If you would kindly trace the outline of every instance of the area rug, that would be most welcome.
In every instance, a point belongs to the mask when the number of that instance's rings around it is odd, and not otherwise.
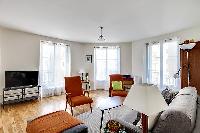
[[[127,122],[133,123],[135,120],[137,116],[137,111],[132,110],[124,106],[123,106],[116,108],[112,109],[109,111],[105,111],[104,113],[102,130],[103,132],[103,129],[106,125],[107,121],[111,119],[115,119],[113,120],[119,119],[123,120]],[[77,116],[76,117],[84,122],[84,123],[88,128],[89,133],[96,133],[100,132],[100,128],[101,118],[102,114],[100,109],[96,108],[94,108],[92,114],[91,112],[87,112],[79,115]]]

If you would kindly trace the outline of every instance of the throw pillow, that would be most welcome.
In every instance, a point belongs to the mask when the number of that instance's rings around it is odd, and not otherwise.
[[[122,81],[112,81],[112,86],[113,90],[119,90],[117,91],[122,90],[123,90],[122,85]]]
[[[162,91],[162,94],[167,104],[169,105],[175,97],[177,93],[178,92],[174,92],[171,88],[170,90],[168,87],[166,89]]]

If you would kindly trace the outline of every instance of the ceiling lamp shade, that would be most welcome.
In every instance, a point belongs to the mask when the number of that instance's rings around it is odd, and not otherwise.
[[[195,42],[193,43],[184,44],[180,45],[180,49],[186,50],[190,50],[197,44]]]
[[[136,85],[132,86],[123,104],[128,107],[146,115],[149,116],[153,115],[162,111],[166,109],[168,106],[159,90],[157,86],[151,85],[143,85],[139,84],[141,85]]]
[[[98,39],[98,41],[102,42],[105,41],[105,37],[103,35],[103,28],[104,27],[100,26],[100,35]]]

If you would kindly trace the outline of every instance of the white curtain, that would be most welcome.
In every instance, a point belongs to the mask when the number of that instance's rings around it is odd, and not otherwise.
[[[70,76],[70,68],[71,64],[70,57],[70,48],[68,45],[61,43],[54,43],[50,41],[41,41],[40,46],[40,66],[39,70],[40,74],[40,82],[42,93],[42,97],[54,96],[55,95],[60,95],[65,92],[64,87],[64,77],[66,76]]]
[[[99,46],[94,48],[94,60],[94,88],[97,89],[103,89],[108,90],[109,86],[109,75],[112,74],[119,74],[120,72],[120,47],[118,46]]]

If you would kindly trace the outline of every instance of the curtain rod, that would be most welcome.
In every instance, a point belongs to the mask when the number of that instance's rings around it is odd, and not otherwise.
[[[108,47],[113,48],[120,48],[120,46],[94,46],[94,48],[110,48]]]
[[[171,37],[173,38],[162,39],[159,41],[152,41],[151,43],[151,41],[147,43],[144,44],[149,45],[150,43],[154,44],[159,43],[162,41],[166,42],[169,41],[175,40],[179,40],[179,38],[177,37]]]
[[[60,45],[71,46],[68,44],[57,42],[48,41],[44,40],[40,40],[40,42],[50,42],[55,45]]]

